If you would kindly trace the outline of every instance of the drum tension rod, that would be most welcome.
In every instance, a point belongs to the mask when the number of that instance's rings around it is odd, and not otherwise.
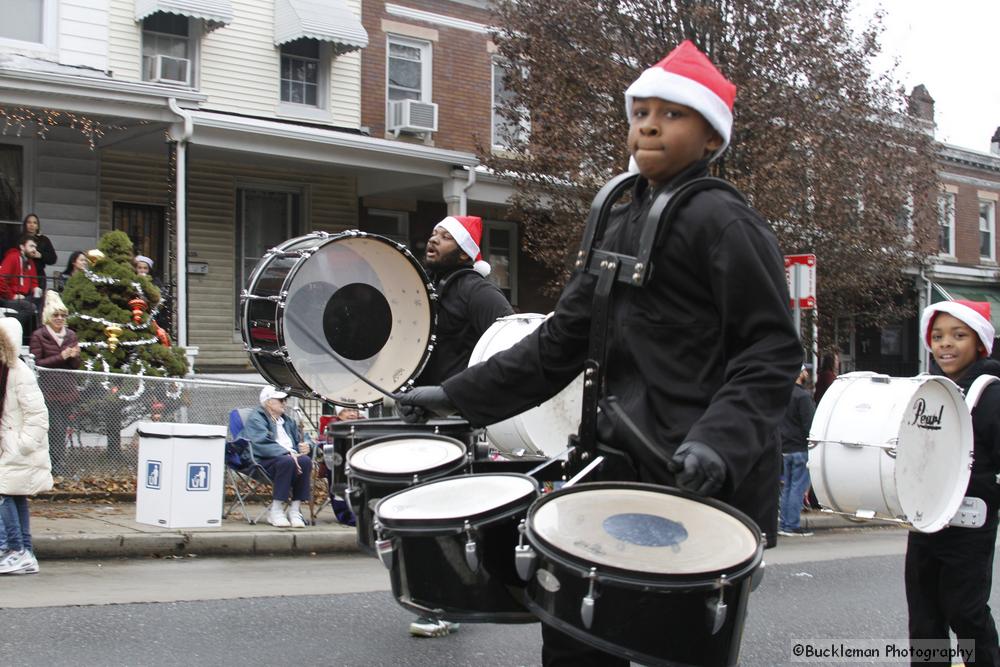
[[[594,617],[596,598],[596,587],[597,571],[595,567],[591,567],[587,576],[589,580],[589,589],[588,593],[583,599],[581,605],[581,619],[585,628],[589,630],[592,625]]]
[[[727,579],[727,575],[721,574],[718,581],[719,595],[718,599],[714,602],[710,600],[706,602],[708,609],[708,622],[711,628],[711,634],[713,635],[719,632],[724,624],[727,616],[727,605],[724,600],[725,590],[729,583]]]
[[[465,520],[463,528],[467,537],[467,541],[465,545],[465,559],[468,566],[473,573],[478,572],[480,561],[478,553],[478,546],[473,533],[473,529],[469,521]]]
[[[537,567],[537,558],[533,549],[530,544],[525,544],[526,521],[522,519],[519,523],[518,528],[519,535],[518,544],[515,548],[515,566],[519,576],[523,581],[528,582],[534,574]]]

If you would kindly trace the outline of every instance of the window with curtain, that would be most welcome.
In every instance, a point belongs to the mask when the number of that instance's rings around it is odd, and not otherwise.
[[[955,193],[946,192],[940,196],[938,200],[939,244],[939,252],[944,255],[954,256],[955,209]]]
[[[40,43],[44,42],[45,8],[46,1],[55,2],[55,0],[0,0],[0,30],[0,38],[27,42]]]
[[[979,199],[979,206],[980,255],[984,259],[995,260],[995,244],[994,240],[995,232],[995,214],[996,204],[994,201]]]
[[[317,40],[303,38],[281,46],[281,66],[280,75],[281,101],[317,107],[322,106],[320,95],[320,74],[321,70],[320,45]]]

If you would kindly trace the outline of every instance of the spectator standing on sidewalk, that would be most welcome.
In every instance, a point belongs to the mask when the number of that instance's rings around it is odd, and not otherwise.
[[[79,344],[75,332],[66,326],[68,311],[61,298],[55,291],[47,292],[43,314],[43,326],[32,332],[29,347],[37,366],[48,369],[78,370],[81,362]],[[49,450],[53,474],[66,475],[65,449],[66,445],[66,435],[72,406],[79,396],[75,380],[70,373],[53,372],[41,374],[44,397],[49,410]]]
[[[41,233],[40,221],[37,215],[30,212],[24,219],[21,232],[35,236],[38,257],[33,258],[39,283],[40,289],[44,292],[47,286],[46,267],[55,264],[58,259],[52,243],[50,239]]]
[[[808,466],[808,436],[814,413],[814,405],[812,397],[805,386],[809,378],[809,371],[806,366],[802,366],[780,427],[783,464],[783,482],[779,506],[779,527],[778,534],[784,536],[811,536],[811,532],[801,526],[800,516],[803,505],[803,498],[810,484]]]
[[[311,495],[312,467],[309,445],[303,441],[293,419],[285,415],[287,393],[267,385],[261,391],[259,397],[260,407],[253,411],[244,425],[244,436],[250,444],[255,457],[273,481],[273,498],[267,521],[275,527],[304,528],[306,524],[301,511],[301,503],[309,501]],[[286,515],[284,505],[290,496],[291,501]]]
[[[1,318],[0,323],[0,443],[0,523],[4,528],[0,548],[0,574],[29,574],[39,572],[38,563],[33,553],[29,521],[28,496],[50,490],[53,484],[47,447],[48,411],[34,374],[18,356],[22,333],[20,323],[14,318]]]

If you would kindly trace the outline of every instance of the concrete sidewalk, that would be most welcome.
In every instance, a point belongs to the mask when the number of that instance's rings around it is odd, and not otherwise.
[[[275,528],[265,523],[251,525],[238,516],[232,516],[217,527],[199,528],[164,528],[135,522],[135,503],[104,504],[60,501],[32,500],[31,505],[31,527],[35,550],[39,558],[101,558],[168,557],[190,555],[306,555],[314,553],[352,553],[358,551],[355,528],[337,523],[329,506],[318,513],[316,525],[301,529]],[[881,522],[853,522],[835,515],[819,512],[803,513],[803,525],[816,532],[841,529],[861,529],[885,527]],[[258,509],[264,506],[256,503],[253,508]]]

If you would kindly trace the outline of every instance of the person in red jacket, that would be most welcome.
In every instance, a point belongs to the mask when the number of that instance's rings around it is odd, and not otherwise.
[[[68,310],[57,293],[49,291],[46,297],[43,315],[43,326],[32,332],[29,347],[37,366],[42,369],[78,370],[81,364],[79,341],[75,332],[66,326]],[[76,381],[72,373],[53,370],[41,370],[39,374],[39,383],[49,410],[50,423],[49,434],[49,449],[53,475],[66,475],[65,450],[69,417],[73,405],[79,397]]]
[[[24,331],[32,331],[35,317],[42,298],[35,260],[41,257],[37,249],[37,242],[34,236],[24,232],[19,239],[18,247],[9,249],[0,263],[0,306],[13,310]]]

